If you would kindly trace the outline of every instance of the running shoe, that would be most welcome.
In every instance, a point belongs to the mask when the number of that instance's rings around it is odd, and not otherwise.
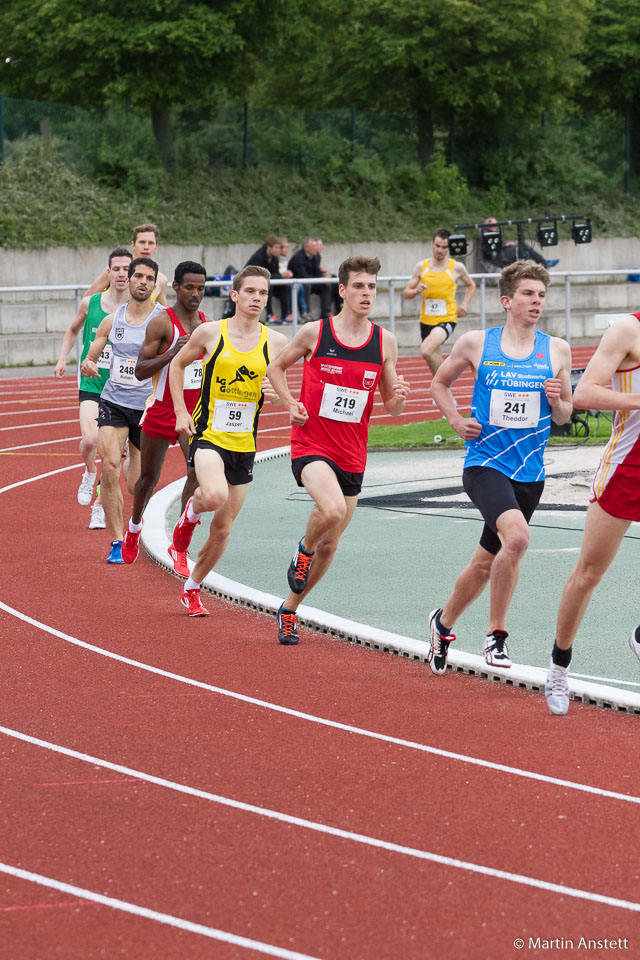
[[[307,553],[302,546],[302,540],[301,540],[288,569],[287,577],[289,586],[292,591],[297,594],[301,594],[304,590],[307,584],[309,572],[313,559],[314,553]]]
[[[122,558],[126,564],[132,564],[137,558],[139,551],[139,541],[141,530],[136,533],[133,533],[127,528],[122,543]]]
[[[187,561],[187,551],[178,552],[172,543],[168,549],[168,552],[173,561],[173,569],[176,574],[185,578],[188,578],[190,574],[190,570]]]
[[[278,624],[278,639],[280,644],[285,645],[296,645],[299,641],[299,636],[297,630],[297,617],[295,613],[284,609],[284,602],[278,610],[276,615]]]
[[[446,671],[449,644],[457,638],[453,633],[445,634],[441,634],[438,629],[436,623],[437,618],[442,612],[442,608],[437,608],[431,612],[429,616],[430,636],[430,649],[427,656],[427,660],[434,675],[443,675]]]
[[[93,498],[93,489],[97,474],[85,471],[82,477],[77,493],[77,499],[79,504],[83,506],[88,506]]]
[[[200,524],[200,520],[193,522],[187,520],[188,510],[193,501],[192,497],[186,505],[185,509],[174,528],[172,539],[172,544],[175,548],[177,552],[187,552],[190,543],[196,526]]]
[[[181,598],[181,603],[187,610],[189,617],[205,617],[211,614],[202,604],[200,598],[200,588],[195,588],[190,590],[183,590]]]
[[[636,657],[640,660],[640,627],[637,627],[632,633],[629,638],[629,646],[632,651]]]
[[[569,668],[560,666],[556,664],[551,659],[545,686],[545,695],[547,703],[551,712],[557,715],[563,715],[568,713],[570,697],[568,683],[568,678]]]
[[[107,555],[106,562],[110,564],[123,564],[124,562],[122,555],[122,540],[115,540],[110,543],[111,548],[109,554]]]
[[[492,634],[486,636],[484,643],[484,656],[487,664],[494,667],[510,668],[512,665],[508,652],[506,641],[509,632],[499,629],[495,629]]]
[[[92,507],[91,512],[91,516],[89,524],[89,529],[106,529],[106,523],[104,510],[101,504],[97,502],[95,502]]]

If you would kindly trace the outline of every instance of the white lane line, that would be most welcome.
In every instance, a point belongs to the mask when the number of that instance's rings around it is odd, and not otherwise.
[[[442,855],[342,829],[212,793],[152,775],[67,748],[0,726],[0,733],[78,760],[105,768],[165,788],[224,806],[326,835],[445,866],[577,898],[600,903],[640,913],[640,903],[624,900],[515,873]]]
[[[613,799],[640,805],[640,797],[633,796],[533,772],[453,752],[331,720],[235,692],[164,670],[126,657],[77,639],[30,617],[0,601],[0,609],[21,620],[67,642],[105,657],[162,677],[246,703],[331,728],[434,755],[496,771]]]
[[[14,430],[20,430],[33,429],[45,426],[56,425],[70,423],[77,423],[78,419],[77,416],[71,419],[37,423],[14,425],[16,426],[0,427],[0,431],[4,432]]]
[[[100,904],[118,910],[196,934],[285,960],[319,960],[312,956],[233,934],[219,929],[209,927],[125,901],[111,897],[4,863],[0,861],[0,872],[27,881]]]
[[[85,465],[82,463],[75,464],[44,473],[40,475],[31,477],[0,488],[0,494],[7,492],[13,489],[36,481],[42,479],[67,471],[77,469]]]
[[[69,406],[49,408],[34,410],[32,408],[15,410],[15,411],[0,412],[0,417],[18,416],[27,414],[32,415],[36,413],[69,411],[77,409],[77,405],[75,406]]]
[[[78,435],[77,436],[61,438],[47,441],[30,443],[4,448],[0,448],[0,453],[10,452],[15,450],[28,449],[41,446],[47,446],[51,444],[60,443],[71,441],[80,440],[82,436]],[[25,480],[24,483],[32,481],[30,480]],[[36,477],[32,479],[40,479]]]
[[[640,687],[640,682],[629,681],[627,680],[622,680],[615,678],[609,678],[578,673],[570,671],[569,676],[581,679],[593,680],[599,682],[617,684],[633,687]]]

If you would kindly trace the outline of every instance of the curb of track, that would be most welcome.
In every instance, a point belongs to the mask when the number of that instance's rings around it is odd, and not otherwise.
[[[303,604],[298,609],[299,622],[317,631],[369,648],[426,662],[429,649],[429,642],[389,632],[335,615]],[[171,542],[166,530],[166,516],[169,508],[181,495],[184,479],[178,479],[154,494],[145,511],[145,522],[141,536],[141,542],[152,560],[173,573],[172,564],[168,555],[168,548]],[[528,690],[544,693],[546,670],[533,666],[514,664],[508,672],[488,667],[483,657],[458,650],[449,649],[449,669]],[[202,585],[204,589],[221,598],[264,613],[275,615],[283,599],[212,572],[205,579]],[[569,677],[569,687],[572,699],[607,708],[640,714],[640,694],[610,686]],[[290,452],[289,445],[256,454],[256,462],[286,457]],[[189,565],[193,569],[193,561],[189,560]]]

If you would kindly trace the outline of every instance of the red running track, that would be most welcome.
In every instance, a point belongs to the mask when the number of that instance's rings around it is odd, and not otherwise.
[[[640,791],[636,760],[637,718],[572,703],[568,717],[551,717],[541,696],[457,674],[434,678],[425,666],[305,632],[299,648],[281,648],[275,641],[273,619],[208,597],[209,620],[189,621],[178,603],[179,583],[142,556],[131,569],[106,566],[106,533],[87,531],[88,510],[74,502],[80,472],[76,435],[74,382],[22,381],[0,382],[0,467],[0,487],[5,549],[2,555],[3,702],[0,762],[4,830],[1,851],[0,944],[10,960],[84,960],[91,957],[188,958],[320,957],[324,960],[406,960],[543,956],[555,937],[563,956],[586,956],[579,939],[618,940],[622,955],[640,955],[637,822]],[[416,358],[402,358],[401,371],[414,383],[412,418],[428,417],[425,370]],[[261,447],[287,442],[281,413],[262,420]],[[163,479],[172,480],[181,473],[180,454],[171,452]],[[434,562],[433,549],[426,543],[422,565]]]

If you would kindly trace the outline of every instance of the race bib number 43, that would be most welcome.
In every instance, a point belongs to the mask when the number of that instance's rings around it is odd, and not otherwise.
[[[215,401],[212,425],[215,431],[226,432],[252,432],[256,408],[256,402],[229,401],[217,399]]]
[[[540,416],[540,395],[539,391],[525,392],[494,389],[491,393],[490,412],[490,425],[513,429],[537,427]]]
[[[361,419],[365,409],[367,401],[370,395],[368,391],[351,388],[327,383],[324,387],[320,409],[319,413],[321,417],[338,421],[358,423]]]
[[[97,362],[97,367],[102,370],[110,370],[112,354],[111,346],[108,342],[99,355]]]

